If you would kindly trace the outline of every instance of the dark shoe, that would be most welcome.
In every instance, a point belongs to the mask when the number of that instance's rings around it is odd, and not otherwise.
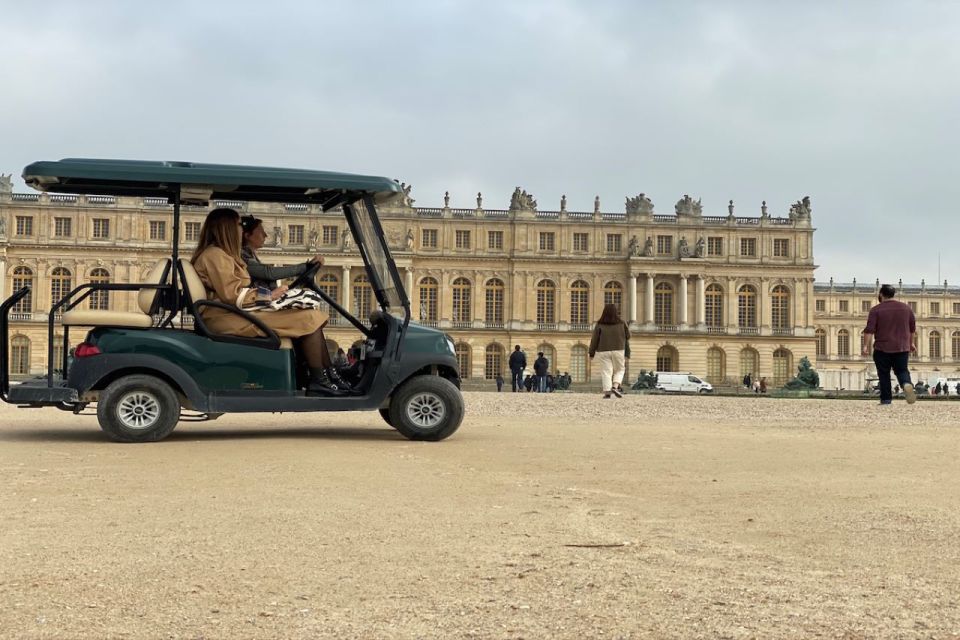
[[[331,367],[326,370],[328,379],[339,389],[350,392],[353,391],[353,387],[345,380],[341,377],[335,367]]]
[[[883,406],[886,405],[890,405],[892,404],[892,400],[888,401],[880,401],[879,404]]]
[[[611,389],[611,391],[615,397],[616,396],[618,398],[622,398],[623,397],[622,390],[616,387],[615,387]]]
[[[605,392],[602,397],[602,399],[610,399],[611,397],[611,393],[609,392]]]
[[[347,395],[348,392],[340,388],[330,379],[325,370],[321,370],[312,372],[307,388],[306,393],[309,396],[316,396],[339,397]]]

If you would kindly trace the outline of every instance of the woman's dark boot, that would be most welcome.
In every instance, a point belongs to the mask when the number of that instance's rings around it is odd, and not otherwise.
[[[334,365],[326,369],[327,376],[330,381],[338,387],[336,388],[349,392],[353,392],[354,390],[351,384],[344,380],[339,374]]]
[[[320,367],[310,367],[310,378],[307,387],[307,395],[322,396],[344,396],[348,394],[346,390],[341,388],[329,377],[327,369]]]

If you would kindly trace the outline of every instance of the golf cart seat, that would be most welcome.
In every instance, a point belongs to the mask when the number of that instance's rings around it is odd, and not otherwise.
[[[157,311],[155,307],[160,290],[153,288],[140,290],[137,297],[137,301],[140,311],[120,311],[85,309],[72,309],[63,313],[62,322],[63,326],[83,326],[133,328],[151,328],[154,324],[153,314]],[[148,274],[144,280],[144,284],[166,284],[169,273],[170,258],[165,258],[158,261]]]
[[[192,302],[202,301],[208,298],[206,288],[191,262],[187,259],[181,258],[179,262],[184,281],[184,285],[188,299]],[[290,338],[280,337],[280,349],[293,349],[293,343]]]

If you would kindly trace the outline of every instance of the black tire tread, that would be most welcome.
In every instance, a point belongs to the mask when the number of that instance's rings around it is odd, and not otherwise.
[[[122,377],[108,385],[101,393],[97,405],[97,416],[101,428],[112,441],[127,443],[159,441],[166,437],[175,429],[180,417],[180,403],[176,393],[164,380],[153,376],[140,374]],[[148,390],[157,397],[161,405],[161,417],[157,424],[149,430],[138,432],[133,432],[125,428],[116,416],[116,403],[123,394],[138,388]]]
[[[392,396],[389,410],[390,424],[408,439],[417,440],[437,441],[445,439],[457,431],[464,417],[465,409],[461,392],[453,383],[439,376],[427,375],[419,375],[404,382]],[[404,408],[411,395],[426,391],[433,392],[445,401],[447,412],[444,422],[432,429],[424,430],[409,422]]]

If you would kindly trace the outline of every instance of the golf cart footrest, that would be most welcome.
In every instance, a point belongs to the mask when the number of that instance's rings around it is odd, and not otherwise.
[[[60,386],[49,387],[45,384],[41,386],[27,383],[11,386],[8,396],[9,403],[20,405],[47,406],[56,406],[66,404],[71,404],[79,402],[79,398],[76,389]]]

